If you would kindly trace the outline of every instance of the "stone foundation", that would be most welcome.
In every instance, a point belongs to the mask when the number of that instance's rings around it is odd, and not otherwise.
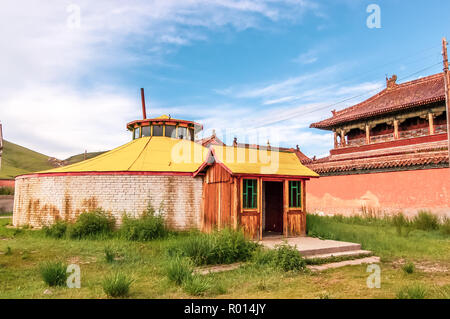
[[[37,175],[18,177],[15,184],[14,210],[13,221],[14,226],[29,225],[35,227],[39,227],[50,224],[59,219],[73,221],[83,212],[97,208],[101,208],[114,216],[119,224],[125,211],[128,215],[138,216],[145,210],[149,202],[157,212],[161,210],[165,215],[168,226],[174,230],[200,229],[202,190],[202,177],[150,175],[102,175],[67,175],[63,176],[47,175]]]

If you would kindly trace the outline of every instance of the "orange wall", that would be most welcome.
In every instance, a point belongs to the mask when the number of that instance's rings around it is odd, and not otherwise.
[[[351,214],[361,212],[361,206],[370,207],[380,212],[392,213],[402,211],[407,214],[413,214],[422,209],[428,209],[439,215],[450,215],[450,168],[434,169],[390,172],[367,174],[335,176],[320,177],[319,179],[311,179],[306,185],[307,206],[308,212],[322,212],[326,214]]]
[[[0,179],[0,187],[14,187],[15,181],[13,180],[4,180]]]

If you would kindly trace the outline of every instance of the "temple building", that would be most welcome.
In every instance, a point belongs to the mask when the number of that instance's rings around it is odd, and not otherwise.
[[[407,213],[414,213],[423,209],[450,215],[450,179],[444,73],[440,73],[398,85],[396,75],[386,80],[386,88],[363,102],[339,111],[332,111],[332,117],[316,123],[311,124],[311,128],[332,131],[334,138],[334,148],[330,150],[330,155],[324,158],[302,161],[310,168],[321,175],[320,179],[311,182],[308,189],[308,211],[315,212],[350,214],[368,210],[372,211],[390,213],[402,210]]]
[[[123,215],[139,216],[149,204],[165,217],[167,224],[170,228],[180,230],[199,229],[206,232],[227,227],[242,228],[249,238],[260,239],[269,234],[282,234],[287,237],[306,235],[305,187],[307,181],[319,175],[301,164],[300,150],[234,144],[228,147],[214,136],[201,140],[196,140],[196,135],[203,129],[202,125],[191,121],[176,119],[166,115],[147,119],[143,95],[143,119],[130,122],[126,126],[132,135],[130,142],[96,157],[74,164],[49,170],[16,177],[13,219],[14,226],[29,225],[35,227],[51,224],[58,220],[74,221],[82,213],[99,207],[114,216],[119,224]]]

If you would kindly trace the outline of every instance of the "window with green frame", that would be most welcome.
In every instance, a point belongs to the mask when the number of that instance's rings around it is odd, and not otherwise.
[[[243,208],[246,209],[253,209],[257,208],[257,180],[255,179],[244,179],[243,182]]]
[[[302,204],[301,193],[301,181],[289,181],[289,207],[294,208],[301,208]]]

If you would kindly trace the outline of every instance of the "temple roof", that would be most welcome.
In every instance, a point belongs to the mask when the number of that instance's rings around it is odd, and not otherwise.
[[[169,173],[190,173],[194,176],[210,163],[210,157],[212,153],[215,161],[224,165],[232,174],[269,175],[283,175],[301,177],[319,177],[317,174],[302,164],[296,152],[292,151],[265,150],[215,145],[211,145],[209,149],[194,141],[157,136],[151,137],[142,137],[96,157],[74,164],[36,173],[41,174],[87,173],[142,172]]]
[[[211,148],[215,161],[222,164],[233,174],[266,175],[275,175],[307,177],[318,177],[319,175],[302,164],[295,152],[289,151],[284,151],[238,147],[213,145]]]
[[[332,175],[342,173],[348,174],[354,172],[354,173],[371,171],[371,172],[387,170],[393,170],[441,167],[448,166],[448,155],[447,140],[440,141],[408,145],[358,152],[334,155],[319,159],[306,164],[309,168],[322,175]]]
[[[211,145],[226,145],[214,134],[213,134],[209,137],[203,138],[199,140],[195,141],[205,147],[209,147]]]
[[[203,164],[207,157],[208,150],[197,143],[191,141],[164,137],[154,137],[142,137],[96,157],[74,164],[45,171],[38,173],[57,173],[80,172],[184,172],[193,173]]]
[[[324,120],[310,125],[311,128],[316,128],[328,130],[337,125],[353,121],[360,120],[384,114],[402,110],[422,105],[445,100],[444,80],[443,73],[436,74],[400,84],[395,84],[396,76],[387,80],[387,88],[368,99],[360,103],[337,112],[333,112],[333,117]]]

